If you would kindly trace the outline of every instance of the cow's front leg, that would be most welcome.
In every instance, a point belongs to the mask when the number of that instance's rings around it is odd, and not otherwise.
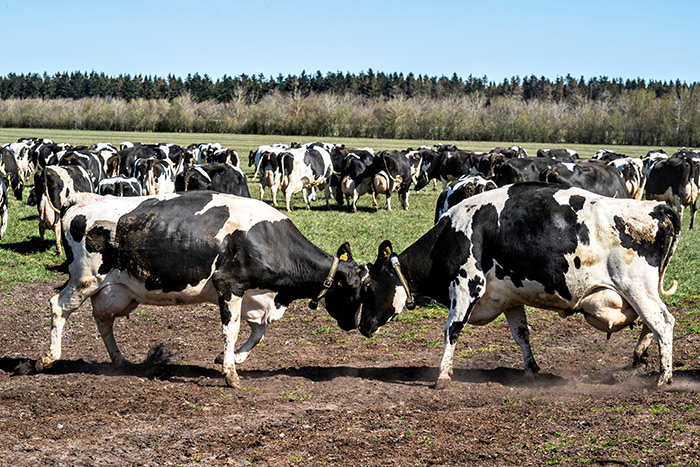
[[[509,309],[504,312],[513,337],[516,343],[520,346],[523,356],[525,370],[525,374],[528,378],[534,376],[540,369],[535,360],[530,345],[530,338],[527,320],[524,305],[519,305]]]
[[[55,242],[56,253],[57,257],[62,255],[61,240],[61,220],[57,218],[55,225],[54,224]]]
[[[251,333],[248,339],[239,349],[235,351],[235,355],[234,359],[236,364],[241,364],[246,360],[250,352],[259,342],[263,340],[266,329],[266,324],[248,323],[251,329]],[[223,364],[224,352],[221,352],[215,359],[215,363],[219,364]]]
[[[223,367],[222,372],[225,378],[227,385],[238,388],[241,384],[235,368],[235,346],[240,328],[240,322],[242,298],[232,293],[228,300],[223,297],[219,298],[220,311],[222,323],[222,328],[224,340],[224,350]]]
[[[445,329],[445,345],[440,365],[438,378],[434,386],[435,389],[443,389],[449,386],[453,369],[453,357],[457,339],[467,322],[476,303],[485,293],[485,278],[482,273],[474,268],[469,272],[463,268],[457,278],[453,280],[450,286],[450,309]]]

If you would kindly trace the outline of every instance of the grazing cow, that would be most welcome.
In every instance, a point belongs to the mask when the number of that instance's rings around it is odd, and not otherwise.
[[[523,158],[528,157],[527,153],[523,147],[517,146],[513,146],[509,148],[496,147],[490,150],[488,154],[499,154],[507,158]]]
[[[643,195],[647,177],[644,168],[642,159],[626,157],[624,158],[620,158],[609,161],[607,165],[615,168],[620,174],[624,182],[626,188],[630,196],[634,199],[641,200]]]
[[[245,175],[240,168],[227,164],[219,163],[221,164],[210,164],[196,165],[186,168],[185,171],[177,176],[175,182],[175,191],[208,190],[240,196],[246,197],[250,197],[250,195]]]
[[[391,198],[392,192],[396,190],[398,192],[400,201],[404,210],[408,210],[409,206],[409,189],[420,167],[420,160],[412,159],[408,158],[405,151],[382,151],[376,157],[374,175],[371,190],[373,198],[373,209],[378,209],[377,195],[385,194],[386,199],[385,209],[391,210]]]
[[[680,157],[672,157],[658,160],[651,169],[648,176],[646,186],[646,198],[651,200],[664,201],[675,208],[682,218],[684,206],[690,206],[691,210],[690,230],[694,229],[694,222],[698,192],[700,172],[699,164],[689,159]]]
[[[539,181],[542,173],[558,163],[556,160],[547,158],[530,157],[526,158],[502,159],[495,162],[492,169],[493,174],[490,178],[500,187],[510,184],[531,181]]]
[[[240,161],[237,151],[227,148],[222,148],[215,151],[207,156],[206,161],[208,163],[212,163],[229,164],[237,167],[240,166]]]
[[[515,340],[522,350],[527,376],[540,371],[530,347],[525,305],[557,311],[562,317],[581,312],[589,324],[606,333],[617,332],[641,317],[644,327],[634,352],[635,362],[639,362],[651,343],[650,331],[659,344],[661,372],[658,385],[672,382],[672,346],[674,319],[659,295],[670,295],[676,291],[676,282],[666,291],[663,286],[665,271],[679,241],[681,219],[671,208],[661,203],[607,198],[576,188],[565,188],[539,183],[521,183],[483,193],[467,199],[450,209],[431,230],[396,257],[388,240],[380,244],[377,261],[369,267],[369,275],[362,280],[362,307],[358,328],[363,335],[370,336],[418,296],[429,296],[450,308],[445,330],[445,345],[436,387],[445,388],[451,380],[452,360],[458,336],[466,324],[485,325],[504,313]]]
[[[15,158],[18,169],[18,173],[23,183],[25,183],[31,171],[30,162],[31,146],[26,142],[18,141],[20,142],[8,143],[2,146],[11,152]]]
[[[565,162],[573,162],[579,159],[579,156],[577,152],[571,149],[565,148],[559,148],[555,149],[539,149],[537,152],[537,157],[542,157],[554,159],[558,161]]]
[[[261,201],[205,191],[196,191],[165,195],[121,199],[84,194],[72,197],[64,207],[62,220],[67,248],[68,282],[50,301],[52,321],[50,350],[34,364],[38,372],[50,367],[61,357],[62,330],[67,318],[87,299],[91,299],[93,316],[112,361],[119,366],[128,365],[113,336],[114,317],[126,316],[140,304],[161,305],[190,304],[206,302],[219,304],[224,338],[223,374],[230,387],[240,385],[234,362],[245,357],[234,352],[242,319],[263,319],[260,313],[244,315],[246,294],[263,292],[276,308],[285,307],[294,300],[309,297],[324,298],[327,309],[342,318],[337,323],[345,330],[352,329],[355,324],[341,317],[353,315],[359,306],[360,268],[352,259],[347,243],[338,250],[338,259],[328,255],[302,235],[287,217]],[[247,307],[254,311],[265,304]]]
[[[546,170],[541,173],[540,180],[545,182],[557,184],[566,187],[579,187],[604,196],[619,198],[630,198],[631,196],[620,173],[616,168],[601,162],[590,161],[581,163],[559,163]]]
[[[173,172],[172,164],[168,158],[163,160],[152,158],[146,159],[139,159],[135,162],[134,169],[134,177],[138,180],[141,185],[143,195],[165,194],[175,192],[175,176]]]
[[[130,196],[142,196],[142,188],[138,179],[131,177],[129,178],[121,176],[106,178],[100,181],[98,185],[97,193],[101,195],[109,195],[125,197]]]
[[[430,180],[434,179],[441,180],[443,187],[443,192],[446,188],[448,183],[462,176],[471,172],[476,163],[476,158],[482,154],[470,151],[462,150],[452,150],[453,146],[438,146],[438,154],[428,165],[423,167],[423,173],[418,182],[415,189],[419,190],[428,184]]]
[[[0,147],[0,176],[6,179],[6,183],[11,189],[16,199],[21,200],[23,195],[24,181],[20,175],[16,160],[13,154],[7,149],[3,147]]]
[[[43,242],[45,229],[54,229],[56,254],[60,256],[62,252],[61,245],[61,227],[60,218],[62,205],[72,194],[80,192],[92,193],[95,189],[88,172],[80,165],[59,166],[49,165],[45,169],[36,171],[34,177],[37,200],[37,206],[39,217],[39,234]]]
[[[128,177],[133,177],[134,175],[136,161],[140,159],[150,159],[148,158],[160,159],[164,158],[163,153],[157,145],[137,143],[132,143],[134,145],[122,148],[119,152],[119,159],[120,167],[119,174]]]
[[[439,218],[453,206],[470,197],[483,192],[498,188],[494,182],[479,175],[464,175],[457,180],[451,183],[449,187],[438,196],[436,207],[434,223],[438,222]]]
[[[90,176],[93,186],[97,186],[102,179],[107,178],[105,169],[107,160],[99,153],[86,150],[71,150],[62,156],[58,163],[59,166],[78,165],[84,168]]]
[[[333,168],[329,152],[320,144],[312,144],[290,149],[279,154],[281,173],[281,182],[280,186],[285,196],[286,211],[290,211],[294,208],[291,203],[292,195],[301,191],[306,205],[306,209],[310,209],[310,201],[315,198],[315,191],[309,196],[306,190],[322,186],[325,192],[326,207],[330,209],[330,188],[329,183]]]
[[[4,177],[0,177],[0,240],[5,233],[8,223],[8,209],[7,186]]]
[[[347,198],[350,208],[352,212],[357,212],[357,201],[360,196],[365,194],[371,192],[374,177],[378,171],[373,169],[379,165],[375,162],[379,160],[369,151],[358,149],[347,154],[343,161],[340,174],[340,186],[342,194]]]
[[[185,148],[185,156],[188,161],[191,161],[191,164],[199,164],[205,162],[210,154],[212,154],[214,151],[222,149],[220,143],[194,143]]]

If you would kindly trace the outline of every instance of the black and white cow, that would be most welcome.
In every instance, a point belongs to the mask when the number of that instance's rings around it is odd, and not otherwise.
[[[24,181],[20,175],[16,160],[13,154],[7,149],[3,147],[0,147],[0,177],[5,178],[7,185],[13,192],[16,199],[21,200],[23,195]]]
[[[539,149],[537,152],[537,157],[542,157],[554,159],[558,161],[565,162],[573,162],[579,159],[579,154],[575,151],[571,149],[565,148],[558,148],[554,149]]]
[[[376,262],[369,266],[369,276],[363,280],[362,307],[358,328],[363,335],[370,336],[418,296],[430,297],[450,308],[445,330],[445,346],[436,387],[445,388],[450,381],[453,356],[458,336],[466,324],[485,325],[504,313],[514,338],[522,350],[526,374],[530,375],[540,370],[531,352],[525,305],[557,311],[562,317],[581,312],[588,323],[605,333],[614,333],[641,318],[644,327],[634,352],[635,362],[639,362],[651,343],[650,330],[659,345],[661,370],[659,385],[672,381],[672,349],[674,318],[659,296],[675,293],[677,282],[667,291],[663,286],[665,271],[679,241],[681,220],[674,210],[663,203],[607,198],[576,188],[563,188],[543,183],[521,183],[483,193],[467,199],[450,209],[431,230],[397,256],[387,240],[381,244]]]
[[[434,222],[437,223],[440,217],[453,206],[470,197],[483,192],[498,188],[494,182],[479,175],[464,175],[457,180],[451,183],[449,187],[439,195],[436,205],[435,216]]]
[[[403,209],[408,211],[409,205],[409,199],[410,187],[417,175],[420,168],[420,161],[415,159],[409,159],[407,156],[407,151],[383,151],[376,155],[374,175],[371,190],[373,198],[373,209],[378,209],[378,203],[377,196],[382,194],[386,196],[386,202],[384,209],[391,210],[391,197],[393,191],[397,191]]]
[[[364,150],[357,149],[348,153],[343,160],[340,173],[340,187],[342,195],[346,197],[349,205],[352,212],[357,212],[357,201],[359,197],[372,191],[374,177],[379,170],[377,160],[372,152]]]
[[[602,149],[598,151],[597,150],[596,154],[591,157],[592,160],[600,160],[608,162],[615,160],[624,158],[628,158],[629,156],[620,153],[616,153],[615,151],[608,149]]]
[[[9,213],[7,193],[7,186],[4,177],[0,177],[0,238],[1,240],[7,228],[8,224],[8,213]]]
[[[30,157],[32,146],[24,141],[19,141],[17,142],[4,144],[3,147],[12,153],[16,161],[18,169],[18,173],[23,183],[25,184],[31,170],[30,161]]]
[[[97,193],[101,195],[124,196],[142,196],[142,188],[138,179],[131,177],[127,178],[120,175],[116,177],[105,178],[98,183]]]
[[[134,173],[133,177],[137,179],[141,185],[142,189],[142,194],[147,195],[166,194],[175,192],[175,176],[173,171],[172,162],[168,159],[162,159],[148,158],[146,159],[136,159],[134,166]]]
[[[87,171],[80,165],[58,166],[50,165],[42,170],[37,170],[34,175],[35,186],[37,199],[37,206],[39,217],[39,231],[42,242],[45,230],[50,229],[54,231],[56,253],[59,257],[62,253],[61,244],[61,227],[60,218],[62,204],[72,195],[79,192],[93,193],[94,187],[91,178]]]
[[[614,167],[608,165],[601,161],[588,161],[577,163],[558,163],[542,173],[540,177],[541,181],[557,184],[566,187],[579,187],[604,196],[620,198],[630,198],[631,196],[619,171]]]
[[[542,173],[558,163],[556,160],[544,157],[528,157],[526,158],[500,159],[495,161],[491,170],[493,175],[490,178],[500,187],[511,184],[516,183],[532,181],[539,181]]]
[[[700,181],[700,167],[697,162],[681,157],[672,157],[658,160],[651,168],[646,183],[646,199],[664,201],[675,208],[681,217],[685,206],[690,206],[691,210],[690,230],[694,229],[694,221]]]
[[[157,159],[165,159],[163,153],[157,145],[152,144],[132,143],[132,145],[124,147],[119,151],[119,157],[120,167],[119,174],[128,177],[134,177],[135,163],[140,159],[148,159],[152,158]]]
[[[229,164],[237,167],[240,166],[240,161],[237,151],[227,148],[222,148],[215,151],[207,156],[206,161],[208,163],[214,163]]]
[[[421,175],[414,189],[419,190],[428,185],[429,181],[434,179],[442,182],[444,192],[448,183],[457,179],[463,175],[472,173],[472,169],[476,164],[476,157],[482,156],[483,154],[465,150],[452,150],[453,146],[440,146],[436,157],[428,164],[423,167],[424,174]]]
[[[93,316],[111,359],[116,365],[129,365],[114,340],[113,325],[116,316],[126,316],[140,304],[165,305],[209,302],[219,304],[224,336],[223,375],[230,386],[240,385],[235,364],[246,357],[248,349],[241,353],[234,351],[242,319],[257,321],[257,329],[264,328],[266,322],[280,316],[284,308],[295,299],[324,296],[327,310],[340,317],[353,315],[359,306],[360,268],[352,259],[347,243],[338,250],[338,258],[331,257],[304,237],[288,218],[275,209],[260,201],[205,191],[194,191],[167,195],[120,199],[87,194],[74,196],[65,205],[62,220],[65,237],[69,280],[59,293],[50,299],[52,321],[50,350],[34,364],[38,372],[51,367],[61,356],[62,330],[67,319],[86,299],[91,298]],[[354,329],[354,321],[342,319],[337,323],[345,330]],[[268,305],[278,309],[271,314],[262,313]],[[262,302],[250,294],[262,294],[268,298]]]
[[[523,147],[517,146],[513,146],[509,148],[496,147],[490,150],[488,154],[499,154],[507,158],[523,158],[528,157],[527,153]]]
[[[630,195],[634,199],[641,200],[643,196],[647,178],[642,159],[628,157],[613,159],[606,164],[613,167],[620,173],[626,188]]]
[[[333,173],[333,167],[328,150],[320,144],[311,144],[296,148],[289,149],[279,154],[281,173],[281,182],[280,187],[284,193],[287,212],[293,209],[291,197],[298,192],[302,192],[306,209],[310,209],[310,203],[315,197],[315,187],[324,187],[326,207],[330,209],[330,188],[329,184],[330,178]],[[306,192],[312,189],[311,196]]]
[[[58,162],[59,166],[78,165],[84,168],[88,173],[94,186],[96,187],[102,179],[107,178],[105,169],[107,165],[107,161],[100,153],[87,150],[72,150],[64,154]]]
[[[250,195],[245,175],[240,168],[228,164],[221,163],[209,164],[195,165],[187,168],[175,178],[175,191],[210,190],[222,193],[226,193],[246,197],[250,197]]]

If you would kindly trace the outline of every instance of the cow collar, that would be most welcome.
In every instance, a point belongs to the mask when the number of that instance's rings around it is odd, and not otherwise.
[[[330,288],[332,286],[335,274],[336,274],[340,258],[334,256],[332,265],[328,275],[323,283],[323,288],[315,299],[312,299],[309,303],[309,308],[313,310],[317,308],[319,302]]]
[[[402,272],[399,261],[397,256],[392,256],[390,260],[391,264],[395,271],[407,295],[406,303],[406,307],[410,310],[415,309],[415,302],[413,296],[412,296],[406,280]]]

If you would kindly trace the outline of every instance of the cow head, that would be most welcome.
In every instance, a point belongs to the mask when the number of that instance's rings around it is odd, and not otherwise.
[[[360,297],[362,277],[367,275],[367,266],[359,266],[353,259],[349,243],[345,242],[338,250],[337,255],[339,259],[338,268],[328,291],[325,295],[325,307],[328,312],[337,322],[340,328],[346,331],[357,329],[357,318],[361,309],[361,301]]]
[[[396,255],[389,240],[384,240],[378,248],[378,255],[375,263],[367,266],[367,272],[362,282],[361,295],[362,306],[358,329],[365,337],[370,337],[383,325],[402,311],[405,305],[408,309],[413,309],[413,300],[407,288],[407,284]]]

